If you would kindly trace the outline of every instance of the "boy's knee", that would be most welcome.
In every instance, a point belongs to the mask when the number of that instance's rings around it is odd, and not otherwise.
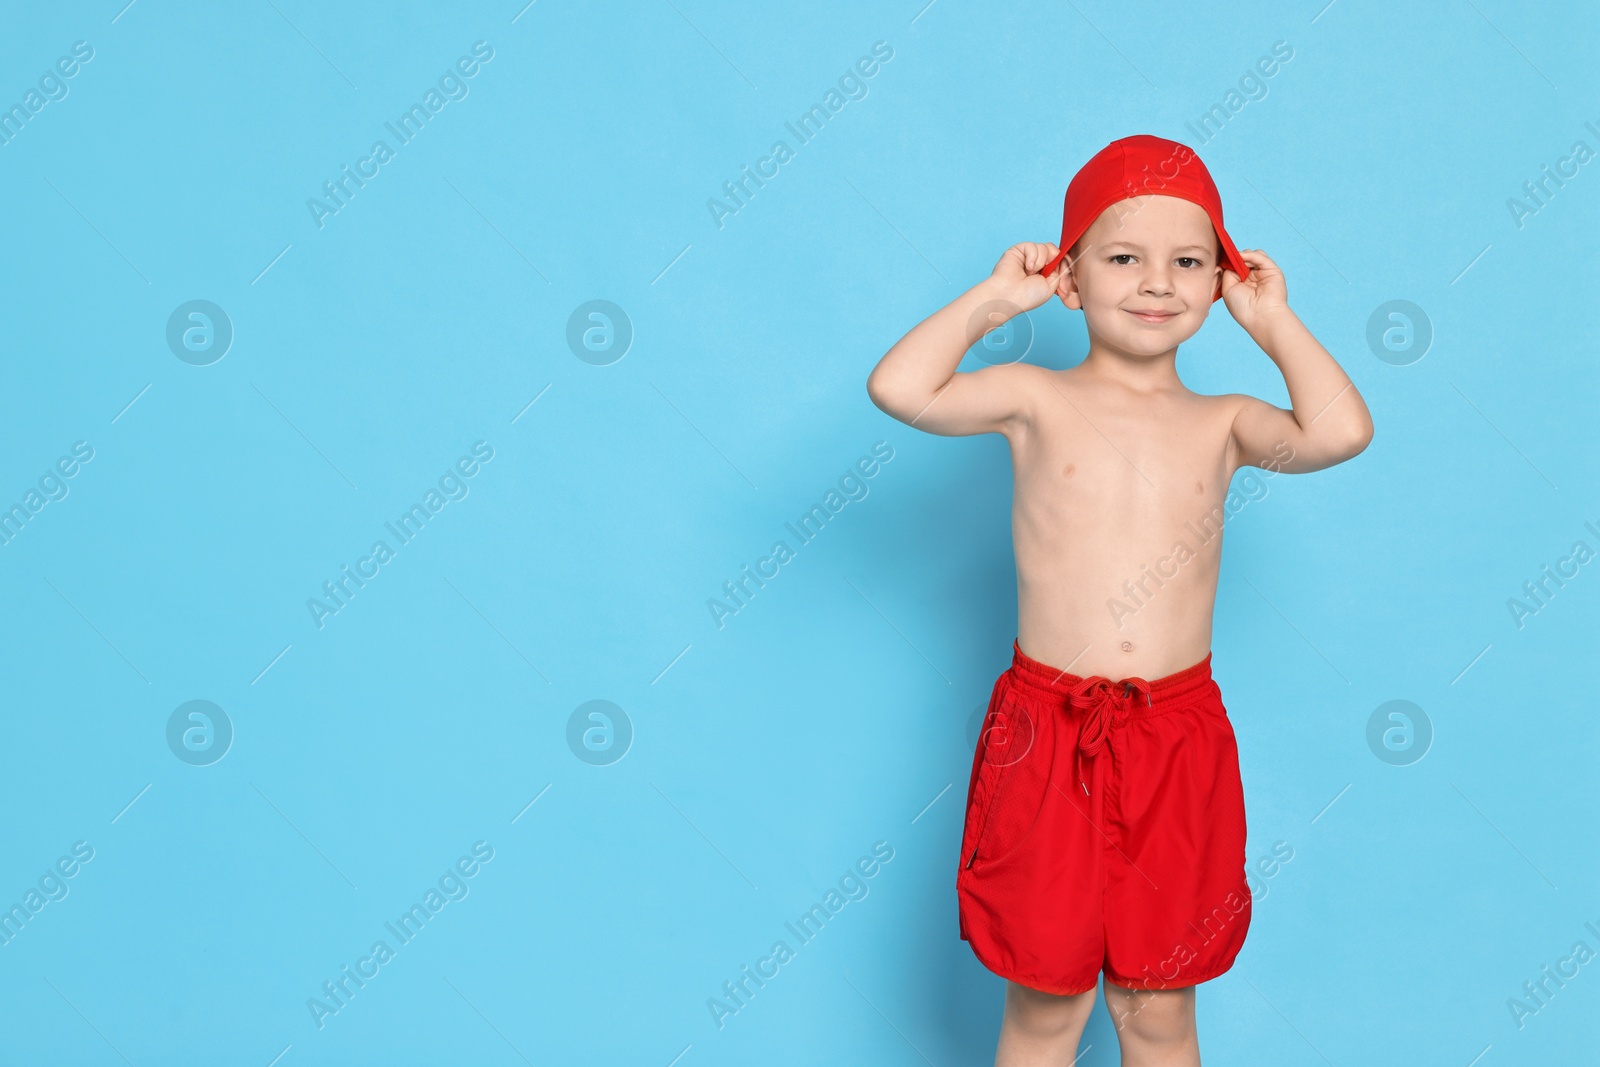
[[[1165,990],[1134,990],[1115,986],[1107,983],[1107,1007],[1119,1034],[1126,1034],[1141,1042],[1151,1044],[1178,1044],[1194,1040],[1196,1035],[1193,988]]]
[[[1094,1004],[1095,993],[1093,989],[1078,995],[1060,995],[1042,992],[1013,982],[1007,982],[1007,1009],[1019,1024],[1035,1034],[1049,1034],[1069,1031],[1084,1024]]]

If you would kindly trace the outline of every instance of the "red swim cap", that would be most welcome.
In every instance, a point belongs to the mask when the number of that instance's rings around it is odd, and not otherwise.
[[[1150,135],[1134,135],[1114,141],[1093,156],[1072,179],[1066,192],[1059,254],[1040,271],[1047,276],[1065,259],[1068,250],[1106,208],[1124,199],[1153,194],[1186,199],[1204,208],[1220,241],[1220,265],[1235,272],[1243,281],[1250,273],[1224,228],[1220,196],[1214,182],[1199,156],[1183,144]]]

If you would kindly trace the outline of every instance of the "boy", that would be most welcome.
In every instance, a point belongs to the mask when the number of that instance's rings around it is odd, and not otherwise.
[[[873,403],[900,421],[938,435],[1005,434],[1014,472],[1013,528],[1020,614],[1011,665],[995,682],[972,768],[957,878],[960,932],[984,965],[1008,980],[996,1067],[1071,1064],[1102,971],[1125,1065],[1198,1065],[1193,987],[1231,967],[1249,925],[1251,896],[1244,875],[1246,828],[1234,733],[1209,666],[1223,502],[1234,472],[1247,465],[1294,473],[1320,470],[1361,453],[1374,432],[1365,403],[1337,363],[1288,307],[1283,274],[1261,250],[1237,250],[1225,231],[1217,189],[1198,156],[1181,144],[1141,134],[1108,144],[1072,179],[1066,194],[1061,244],[1021,243],[1005,252],[990,276],[912,329],[879,362],[866,383]],[[1196,333],[1217,298],[1285,376],[1292,412],[1240,394],[1202,395],[1187,390],[1174,369],[1178,345]],[[1062,372],[1019,362],[956,373],[964,352],[983,332],[1053,296],[1084,314],[1090,345],[1084,361]]]

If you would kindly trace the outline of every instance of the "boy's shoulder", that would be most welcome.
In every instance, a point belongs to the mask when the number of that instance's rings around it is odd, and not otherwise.
[[[1231,455],[1235,445],[1233,429],[1241,412],[1249,405],[1261,403],[1255,398],[1242,393],[1209,394],[1193,393],[1193,401],[1197,415],[1196,431],[1207,437],[1224,432],[1227,437],[1227,446]]]
[[[1202,412],[1208,415],[1231,420],[1241,408],[1255,399],[1247,395],[1238,393],[1212,394],[1198,392],[1184,386],[1177,398],[1198,412]]]
[[[1158,394],[1126,392],[1118,385],[1082,379],[1075,373],[1077,366],[1060,369],[1020,361],[986,365],[970,373],[987,387],[1004,391],[1018,398],[1044,395],[1063,399],[1075,405],[1095,405],[1104,401],[1114,401],[1114,395],[1120,393],[1123,403],[1140,396],[1155,401],[1153,414],[1163,411],[1171,412],[1174,405],[1208,419],[1216,418],[1230,421],[1247,405],[1261,403],[1256,398],[1240,393],[1216,394],[1199,393],[1179,383],[1178,387]]]
[[[963,374],[965,378],[983,390],[1005,395],[1019,402],[1031,396],[1055,387],[1055,376],[1059,373],[1043,366],[1018,360],[1013,362],[989,363]]]

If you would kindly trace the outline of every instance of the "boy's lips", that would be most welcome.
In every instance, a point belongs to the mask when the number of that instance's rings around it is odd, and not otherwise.
[[[1143,310],[1139,309],[1123,309],[1142,321],[1157,324],[1164,323],[1175,317],[1179,313],[1171,311],[1162,311],[1158,309]]]

